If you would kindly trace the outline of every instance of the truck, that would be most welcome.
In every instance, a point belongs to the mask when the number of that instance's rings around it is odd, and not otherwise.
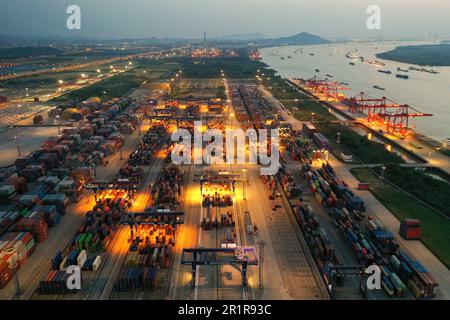
[[[244,222],[246,230],[248,234],[253,234],[254,228],[253,230],[253,225],[251,219],[251,217],[249,211],[245,211],[244,218]]]

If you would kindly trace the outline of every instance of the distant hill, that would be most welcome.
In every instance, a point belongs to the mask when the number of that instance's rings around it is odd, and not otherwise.
[[[5,48],[0,48],[0,59],[5,59],[26,58],[31,57],[48,56],[57,55],[61,53],[61,51],[51,47],[36,47],[26,46],[28,47]]]
[[[396,61],[426,66],[450,66],[450,44],[438,44],[436,45],[428,45],[406,46],[400,46],[390,51],[382,53],[377,54],[377,57],[383,59]]]
[[[274,46],[295,45],[305,45],[326,44],[331,43],[330,41],[322,38],[316,35],[311,34],[304,32],[288,37],[273,38],[257,41],[257,44],[264,46]]]
[[[239,34],[234,34],[219,36],[213,38],[219,40],[238,41],[243,41],[256,40],[267,39],[269,38],[265,35],[261,33],[237,33]]]

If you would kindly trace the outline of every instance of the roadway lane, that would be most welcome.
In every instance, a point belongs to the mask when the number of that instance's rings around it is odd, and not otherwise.
[[[177,240],[175,248],[173,267],[170,282],[170,286],[168,295],[168,299],[175,300],[192,300],[194,297],[194,293],[191,287],[192,275],[190,266],[181,265],[182,248],[194,248],[198,247],[202,231],[200,225],[202,214],[201,196],[198,184],[193,181],[196,173],[201,171],[199,166],[190,165],[183,167],[188,180],[185,193],[184,209],[185,215],[184,224],[178,229]]]
[[[320,281],[317,277],[311,266],[311,262],[305,249],[300,243],[286,207],[280,197],[276,197],[275,201],[269,200],[269,191],[262,181],[260,177],[259,169],[255,170],[249,169],[248,174],[250,183],[247,194],[247,203],[252,215],[252,220],[257,224],[259,231],[258,238],[264,240],[266,244],[264,252],[265,257],[264,264],[264,283],[265,287],[263,291],[259,293],[261,299],[277,299],[286,298],[299,300],[308,299],[326,299],[322,289]],[[274,204],[279,207],[275,210],[272,209]]]

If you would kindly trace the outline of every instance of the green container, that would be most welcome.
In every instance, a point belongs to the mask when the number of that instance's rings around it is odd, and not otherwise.
[[[28,213],[28,216],[30,212],[29,212],[28,208],[26,208],[22,210],[21,209],[20,214],[23,216],[27,216]]]
[[[84,243],[86,250],[90,250],[91,245],[93,236],[92,233],[88,233],[86,237],[85,238]]]
[[[89,249],[90,252],[97,252],[98,250],[99,243],[99,239],[98,239],[94,242],[91,241],[91,243]]]
[[[79,251],[85,250],[84,249],[84,243],[86,236],[86,234],[84,233],[82,234],[81,234],[79,239],[78,240],[78,244],[77,244]]]

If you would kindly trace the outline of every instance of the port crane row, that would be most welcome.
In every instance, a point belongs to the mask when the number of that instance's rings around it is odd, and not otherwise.
[[[353,114],[358,115],[362,114],[366,116],[369,123],[378,123],[384,125],[387,133],[406,135],[408,132],[410,119],[420,117],[429,117],[434,115],[427,113],[423,113],[406,104],[399,104],[392,101],[385,97],[375,98],[369,96],[363,92],[351,98],[347,98],[338,91],[347,90],[351,88],[342,85],[338,82],[330,81],[327,79],[321,80],[314,76],[306,81],[306,88],[310,90],[314,93],[336,101],[340,101],[348,107],[348,111]]]

